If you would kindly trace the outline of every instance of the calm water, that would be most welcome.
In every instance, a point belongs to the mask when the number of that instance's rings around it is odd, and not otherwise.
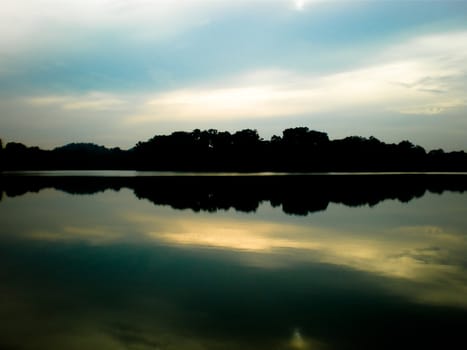
[[[334,200],[319,208],[289,215],[284,204],[262,199],[250,210],[237,211],[233,205],[194,205],[192,195],[181,206],[180,194],[174,202],[165,194],[154,201],[158,189],[144,196],[135,186],[113,185],[113,190],[102,187],[69,190],[69,185],[38,184],[27,187],[5,188],[0,203],[0,349],[129,349],[133,350],[166,349],[194,350],[209,349],[398,349],[454,348],[455,342],[465,342],[467,323],[467,193],[448,191],[437,193],[422,191],[404,201],[384,197],[365,205],[360,198],[354,206],[348,206],[352,199]]]

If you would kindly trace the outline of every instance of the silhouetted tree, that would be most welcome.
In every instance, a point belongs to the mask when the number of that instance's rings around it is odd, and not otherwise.
[[[128,167],[126,153],[118,148],[109,149],[105,147],[91,143],[71,143],[64,146],[55,148],[52,152],[52,156],[55,162],[62,165],[65,169],[124,169]]]
[[[245,129],[244,130],[238,131],[233,134],[233,141],[234,145],[242,147],[254,147],[258,145],[260,141],[260,138],[258,133],[257,130]]]
[[[280,168],[282,164],[286,166],[285,170],[294,171],[321,171],[325,170],[329,159],[328,152],[329,139],[326,133],[310,130],[306,127],[284,129],[282,139],[276,136],[272,142],[274,143],[273,147],[275,148],[278,155],[277,162],[277,167]]]
[[[3,152],[4,154],[4,158],[5,168],[20,169],[33,169],[39,167],[41,163],[41,159],[42,151],[37,147],[33,147],[29,148],[23,144],[14,142],[7,143]]]
[[[264,170],[266,158],[265,155],[265,142],[260,137],[257,130],[247,129],[235,132],[232,136],[232,142],[231,151],[229,155],[233,167],[232,170],[245,171],[257,171]]]
[[[0,141],[0,171],[2,171],[4,166],[3,151],[3,143],[1,138]],[[1,189],[0,191],[1,193]]]
[[[326,133],[310,130],[306,127],[298,127],[296,128],[291,128],[283,130],[283,135],[282,139],[284,144],[290,145],[294,145],[302,147],[304,146],[309,147],[315,147],[322,146],[328,143],[329,141],[328,135]]]
[[[109,148],[89,143],[72,143],[47,152],[36,147],[28,147],[19,143],[8,143],[0,154],[0,165],[7,169],[131,169],[154,170],[195,171],[277,171],[302,172],[356,171],[467,171],[467,155],[463,152],[454,152],[446,153],[441,150],[426,152],[423,148],[405,140],[395,144],[387,144],[372,136],[368,138],[357,136],[353,136],[331,141],[326,133],[309,129],[308,127],[298,127],[283,130],[282,136],[273,135],[270,140],[263,140],[256,130],[246,129],[231,133],[214,129],[202,130],[196,129],[191,132],[178,131],[168,135],[157,135],[146,141],[137,143],[132,149],[125,151],[118,148]]]

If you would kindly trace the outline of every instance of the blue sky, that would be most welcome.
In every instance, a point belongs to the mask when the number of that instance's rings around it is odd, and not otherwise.
[[[0,15],[0,137],[5,141],[16,141],[48,148],[75,141],[83,141],[126,148],[154,135],[198,128],[214,128],[233,131],[244,128],[255,128],[266,139],[288,127],[305,126],[327,132],[332,139],[350,135],[375,136],[389,143],[408,139],[427,148],[467,149],[467,1],[386,1],[252,0],[248,1],[178,0],[3,0]]]

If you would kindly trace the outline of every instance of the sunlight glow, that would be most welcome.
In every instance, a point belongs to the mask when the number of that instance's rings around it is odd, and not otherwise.
[[[305,4],[305,0],[296,0],[294,1],[295,5],[295,9],[299,11],[302,11],[304,8]]]

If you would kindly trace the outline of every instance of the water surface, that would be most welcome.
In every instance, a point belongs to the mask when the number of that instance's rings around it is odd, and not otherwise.
[[[334,191],[338,184],[329,179],[314,185],[306,178],[294,178],[271,193],[271,188],[243,180],[229,192],[225,182],[217,183],[210,180],[160,180],[137,182],[107,179],[67,180],[46,178],[30,180],[3,180],[0,208],[0,349],[335,349],[454,348],[454,344],[465,341],[463,334],[467,328],[467,195],[462,189],[463,178],[440,182],[417,178],[395,182],[383,177],[385,185],[364,178],[357,189]],[[361,183],[382,187],[379,192],[366,192]],[[423,188],[410,189],[414,183],[423,184]],[[293,186],[298,180],[303,191]],[[250,197],[241,191],[247,187]]]

